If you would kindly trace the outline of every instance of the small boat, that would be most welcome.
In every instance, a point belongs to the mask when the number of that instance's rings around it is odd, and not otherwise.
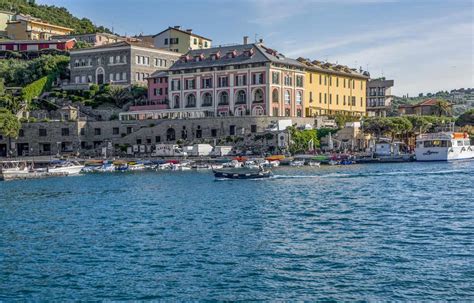
[[[337,165],[340,163],[337,161],[332,159],[327,163],[330,165]]]
[[[297,167],[305,166],[304,165],[305,162],[302,160],[294,160],[290,162],[290,166]]]
[[[51,162],[47,169],[47,172],[52,173],[58,173],[68,175],[68,176],[73,175],[77,175],[81,172],[85,165],[81,165],[79,162],[75,161],[54,161],[52,162]]]
[[[224,168],[238,168],[242,167],[242,163],[236,160],[231,160],[233,161],[227,162],[222,164]]]
[[[309,166],[316,167],[320,167],[321,163],[316,161],[309,161],[308,164]]]
[[[131,171],[138,171],[145,170],[145,165],[142,163],[133,162],[129,162],[128,165],[128,170]]]
[[[259,168],[259,165],[254,161],[249,160],[245,161],[245,162],[243,166],[244,168],[257,169]]]
[[[217,179],[254,179],[267,178],[271,176],[272,174],[270,170],[266,170],[262,168],[255,169],[251,168],[238,168],[234,169],[229,169],[213,170],[214,174]]]

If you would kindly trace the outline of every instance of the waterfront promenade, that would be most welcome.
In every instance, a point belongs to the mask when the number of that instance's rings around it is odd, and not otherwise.
[[[471,226],[474,219],[474,203],[470,186],[474,181],[474,161],[450,163],[415,163],[309,167],[299,168],[282,167],[275,170],[275,177],[268,180],[216,181],[210,172],[147,172],[120,174],[92,174],[74,177],[5,182],[0,182],[0,232],[1,253],[0,300],[145,300],[154,299],[177,300],[330,300],[343,301],[366,300],[445,300],[468,301],[473,297],[474,231]]]

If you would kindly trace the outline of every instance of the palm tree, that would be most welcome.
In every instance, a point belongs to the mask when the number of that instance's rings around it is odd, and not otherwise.
[[[8,142],[7,151],[10,155],[11,143],[12,138],[17,138],[21,127],[21,123],[19,121],[17,117],[8,110],[4,108],[0,108],[0,133],[4,135],[4,136],[8,138]]]
[[[435,105],[436,111],[439,117],[443,116],[443,115],[447,116],[451,115],[451,105],[447,102],[443,100],[438,100]]]

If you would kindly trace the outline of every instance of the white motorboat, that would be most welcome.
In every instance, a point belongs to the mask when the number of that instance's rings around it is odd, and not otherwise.
[[[302,160],[294,160],[290,162],[290,166],[297,167],[305,166],[304,165],[305,162]]]
[[[471,143],[468,133],[444,132],[423,134],[417,136],[415,152],[416,161],[446,161],[459,160],[474,159],[474,147]]]
[[[52,173],[59,173],[67,175],[77,175],[81,172],[84,167],[85,166],[76,161],[57,161],[55,162],[51,162],[50,166],[48,166],[47,171],[47,172]]]
[[[309,161],[308,164],[309,166],[316,167],[320,167],[320,164],[322,163],[315,161]]]
[[[255,161],[249,160],[247,162],[246,160],[243,166],[245,168],[254,169],[258,169],[259,167],[259,166]]]

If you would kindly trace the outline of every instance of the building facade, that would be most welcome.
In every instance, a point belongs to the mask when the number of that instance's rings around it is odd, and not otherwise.
[[[212,39],[207,38],[193,33],[192,29],[187,29],[185,30],[181,29],[181,26],[174,26],[167,29],[151,37],[156,48],[161,48],[166,49],[175,52],[182,53],[182,54],[186,53],[190,50],[201,49],[206,49],[211,48]],[[147,39],[146,36],[144,36],[144,39]]]
[[[165,70],[180,58],[178,53],[158,49],[150,45],[137,42],[123,41],[97,47],[81,49],[71,51],[71,84],[102,84],[107,83],[119,85],[129,85],[133,84],[142,85],[146,85],[148,77],[157,70]]]
[[[346,66],[316,61],[310,61],[307,59],[299,58],[298,60],[305,65],[306,72],[305,83],[305,116],[333,115],[340,114],[344,115],[361,116],[366,114],[366,89],[368,76],[354,69],[351,69]]]
[[[51,39],[75,39],[76,41],[80,41],[92,44],[94,46],[100,46],[108,44],[115,43],[126,40],[126,38],[111,34],[105,33],[90,33],[88,34],[76,34],[57,36],[52,36]]]
[[[447,108],[440,107],[441,100],[431,98],[423,101],[417,104],[413,105],[408,104],[399,106],[398,111],[401,116],[407,115],[429,116],[434,115],[439,116],[443,115],[446,116],[450,116],[452,113],[453,104],[447,103]]]
[[[14,20],[7,22],[7,28],[6,26],[7,35],[10,39],[17,40],[48,40],[52,38],[52,36],[63,35],[67,35],[71,33],[73,29],[57,25],[50,24],[39,19],[28,16],[17,15]]]
[[[56,40],[8,40],[0,41],[0,51],[2,50],[17,51],[21,52],[36,51],[47,49],[52,49],[66,51],[71,50],[75,46],[76,42],[74,39],[58,39]]]
[[[391,89],[394,85],[394,80],[387,80],[384,78],[380,78],[378,79],[372,79],[368,81],[367,88],[367,110],[369,115],[374,116],[378,116],[385,117],[390,109],[392,103],[393,97]]]
[[[8,38],[7,30],[7,26],[8,22],[13,21],[14,19],[15,14],[11,12],[7,11],[4,11],[0,10],[0,38]]]
[[[168,71],[169,101],[166,109],[144,112],[128,112],[120,114],[122,119],[139,119],[144,117],[163,118],[182,118],[228,116],[268,116],[291,117],[304,117],[305,90],[304,86],[305,76],[304,65],[296,60],[285,57],[274,50],[266,47],[261,43],[254,43],[191,51],[181,57]]]

